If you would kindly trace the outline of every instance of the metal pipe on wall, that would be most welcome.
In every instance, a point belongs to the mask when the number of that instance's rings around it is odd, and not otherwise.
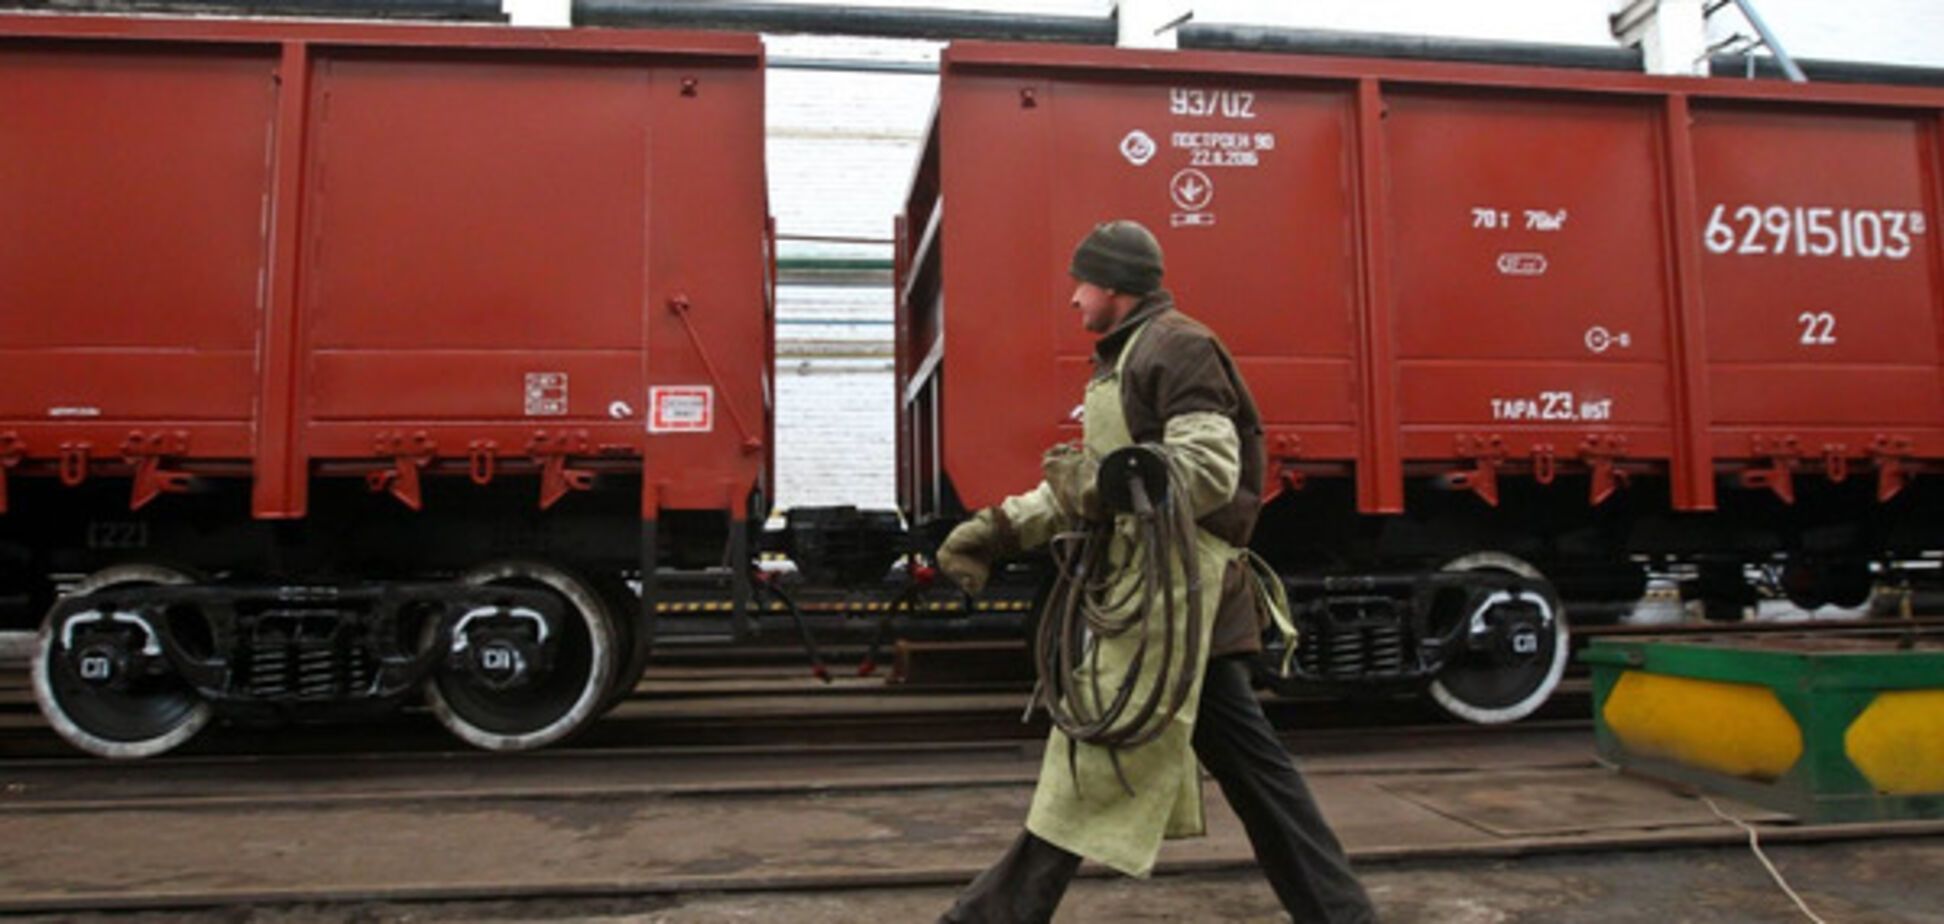
[[[0,10],[52,13],[139,13],[184,15],[279,16],[361,19],[503,22],[507,21],[499,0],[0,0]]]
[[[1427,36],[1191,23],[1180,28],[1180,46],[1185,49],[1220,50],[1488,63],[1638,72],[1643,67],[1640,49],[1492,41]]]
[[[1805,82],[1809,79],[1796,64],[1774,33],[1759,14],[1750,0],[1735,0],[1736,5],[1753,28],[1757,31],[1762,41],[1770,50],[1783,71],[1792,82]]]
[[[886,7],[878,8],[755,2],[694,3],[681,0],[575,0],[576,23],[592,26],[649,26],[790,33],[811,33],[942,40],[973,39],[1113,44],[1116,25],[1108,18],[1032,15]]]

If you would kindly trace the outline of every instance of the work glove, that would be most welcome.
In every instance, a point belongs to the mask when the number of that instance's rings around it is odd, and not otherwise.
[[[988,581],[995,560],[1016,550],[1012,532],[1002,513],[995,508],[985,508],[955,528],[940,546],[935,555],[939,569],[971,595],[979,594]]]
[[[1044,453],[1042,460],[1043,479],[1052,491],[1063,515],[1070,521],[1099,522],[1107,518],[1099,499],[1098,482],[1099,458],[1076,441],[1054,445]]]

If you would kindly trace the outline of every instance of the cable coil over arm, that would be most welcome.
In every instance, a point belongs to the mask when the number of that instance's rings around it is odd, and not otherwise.
[[[1118,450],[1101,462],[1098,478],[1099,499],[1109,516],[1053,538],[1056,581],[1034,645],[1038,683],[1034,699],[1069,740],[1069,764],[1077,780],[1077,744],[1107,747],[1122,788],[1132,793],[1117,752],[1158,739],[1187,704],[1203,654],[1204,623],[1195,513],[1186,499],[1181,466],[1157,445],[1137,445]],[[1106,699],[1100,686],[1102,649],[1131,633],[1138,634],[1117,689]]]

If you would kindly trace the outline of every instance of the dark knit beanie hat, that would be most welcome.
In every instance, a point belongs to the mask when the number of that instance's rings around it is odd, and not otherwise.
[[[1070,273],[1074,278],[1123,293],[1145,295],[1159,288],[1164,271],[1163,252],[1156,238],[1142,224],[1129,220],[1115,220],[1097,225],[1079,244],[1072,257]]]

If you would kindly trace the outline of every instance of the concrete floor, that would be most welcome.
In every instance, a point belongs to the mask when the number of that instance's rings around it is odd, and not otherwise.
[[[1038,761],[1027,749],[941,754],[931,763],[855,766],[837,760],[769,765],[730,755],[692,761],[678,785],[621,786],[616,774],[656,780],[656,766],[622,759],[400,761],[347,776],[302,764],[188,765],[138,787],[121,774],[21,767],[0,774],[0,908],[50,913],[38,921],[224,921],[228,922],[545,921],[687,924],[930,921],[1019,831]],[[1585,731],[1535,729],[1515,734],[1450,736],[1306,756],[1306,776],[1389,922],[1766,922],[1799,918],[1742,843],[1740,834],[1688,794],[1596,767]],[[1904,825],[1904,839],[1787,844],[1788,839],[1842,832],[1794,825],[1771,812],[1723,799],[1723,808],[1760,826],[1783,870],[1829,922],[1944,922],[1944,825]],[[1156,881],[1088,878],[1075,887],[1058,922],[1281,921],[1273,896],[1252,869],[1248,842],[1213,786],[1208,788],[1210,836],[1167,845]],[[52,911],[127,906],[228,905],[215,911],[80,916]],[[778,780],[822,781],[808,788],[740,779],[758,770]]]
[[[1761,924],[1805,920],[1744,847],[1560,855],[1513,860],[1388,864],[1369,868],[1363,876],[1384,921],[1393,924]],[[87,924],[153,924],[165,921],[207,921],[231,924],[362,924],[393,921],[425,924],[543,922],[562,924],[692,924],[928,922],[949,905],[955,890],[941,887],[746,894],[707,893],[677,898],[260,908],[187,913],[29,917],[18,921]],[[1944,924],[1944,838],[1769,847],[1768,853],[1814,911],[1833,924]],[[1212,921],[1258,924],[1287,921],[1262,878],[1251,873],[1160,876],[1146,883],[1118,878],[1085,878],[1069,893],[1055,924]]]

